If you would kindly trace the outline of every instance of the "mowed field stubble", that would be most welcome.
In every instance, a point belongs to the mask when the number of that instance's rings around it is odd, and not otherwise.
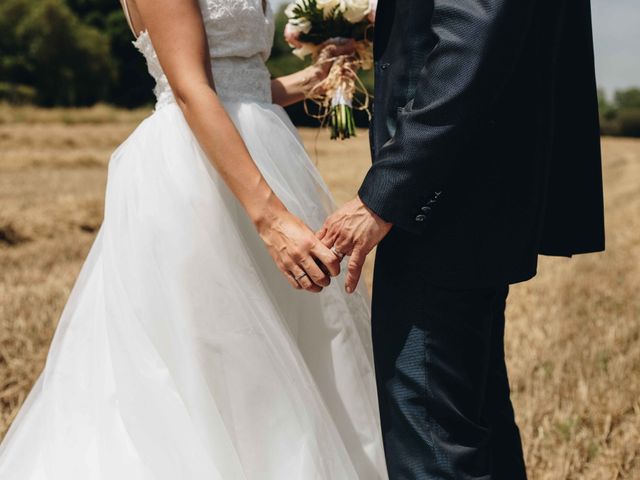
[[[640,479],[640,140],[603,138],[608,245],[607,253],[566,259],[542,258],[538,275],[533,281],[513,287],[509,299],[506,349],[514,399],[531,480],[580,479]],[[149,110],[125,111],[102,107],[79,110],[46,110],[0,106],[0,435],[1,439],[44,364],[50,340],[67,297],[102,220],[107,163],[111,152],[136,126]],[[301,130],[302,137],[339,203],[352,198],[369,163],[366,131],[348,142],[329,142],[325,131]],[[372,257],[367,266],[366,279],[370,286]]]

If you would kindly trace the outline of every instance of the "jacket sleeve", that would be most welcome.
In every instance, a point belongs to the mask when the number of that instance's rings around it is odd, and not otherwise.
[[[505,83],[518,58],[526,33],[530,26],[535,0],[434,0],[430,27],[432,36],[438,41],[428,54],[420,72],[414,97],[399,111],[394,136],[379,149],[359,191],[359,196],[365,204],[385,220],[414,233],[420,233],[426,229],[428,216],[442,198],[447,197],[447,188],[454,179],[454,172],[464,167],[456,156],[467,129],[490,104]]]

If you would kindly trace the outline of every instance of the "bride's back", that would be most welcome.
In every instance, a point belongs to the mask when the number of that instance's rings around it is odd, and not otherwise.
[[[227,57],[249,57],[259,54],[265,60],[269,57],[272,45],[274,30],[271,11],[262,0],[199,0],[209,45],[211,59]]]
[[[198,0],[208,43],[214,81],[218,95],[225,101],[246,100],[271,103],[270,75],[264,63],[269,56],[272,46],[274,31],[273,13],[266,1],[262,0]],[[121,0],[130,25],[134,33],[137,29],[139,34],[134,44],[144,56],[147,62],[149,72],[156,81],[154,92],[158,101],[157,107],[174,101],[170,87],[159,62],[149,34],[141,23],[134,4]]]

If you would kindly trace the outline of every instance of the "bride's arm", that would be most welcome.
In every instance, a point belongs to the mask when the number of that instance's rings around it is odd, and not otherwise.
[[[212,78],[207,41],[197,0],[136,0],[135,4],[147,29],[178,104],[200,145],[213,165],[240,202],[255,225],[275,262],[294,288],[302,287],[310,291],[319,291],[331,281],[318,265],[316,259],[326,266],[331,275],[338,275],[339,263],[335,255],[317,240],[313,232],[300,220],[288,211],[270,188],[253,161],[242,139],[215,92]],[[306,272],[307,276],[295,280]]]
[[[324,68],[316,65],[312,65],[292,74],[276,78],[272,80],[272,95],[273,103],[284,107],[304,100],[305,94],[326,77],[327,73]]]

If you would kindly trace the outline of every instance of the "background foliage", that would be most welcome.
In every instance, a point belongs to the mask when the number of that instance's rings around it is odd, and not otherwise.
[[[121,79],[121,63],[123,59],[118,50],[120,34],[118,20],[113,18],[120,12],[100,12],[100,1],[91,1],[92,8],[86,13],[71,1],[57,0],[4,0],[0,5],[0,85],[0,94],[7,100],[15,102],[34,102],[43,106],[91,105],[99,101],[107,101],[116,103],[120,100],[117,89]]]
[[[0,100],[15,104],[34,104],[42,106],[87,106],[100,102],[130,108],[153,104],[152,92],[153,82],[140,55],[132,44],[132,36],[118,2],[114,0],[1,0],[0,9]],[[607,135],[640,136],[640,88],[617,91],[610,99],[602,91],[600,97],[602,132]],[[286,19],[281,9],[277,17],[277,32],[269,68],[274,76],[286,75],[304,67],[305,63],[294,56],[282,36]],[[287,109],[295,124],[315,126],[318,121],[305,115],[303,104]],[[373,83],[371,72],[366,72],[362,77],[371,92]],[[356,120],[361,127],[366,125],[368,116],[361,111]]]
[[[603,91],[599,91],[599,97],[602,133],[606,135],[640,137],[640,88],[633,88],[629,89],[616,91],[611,100]]]

